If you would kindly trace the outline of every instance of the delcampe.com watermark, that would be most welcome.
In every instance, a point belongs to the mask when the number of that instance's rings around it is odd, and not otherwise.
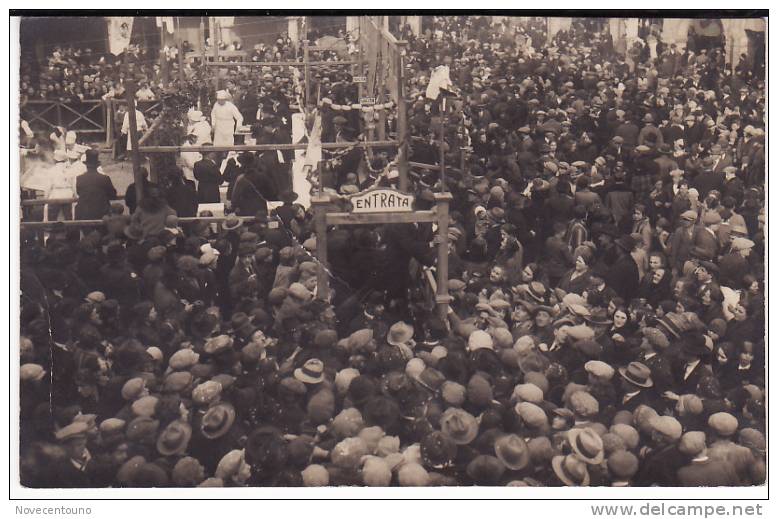
[[[641,505],[590,505],[591,515],[597,517],[664,517],[668,516],[679,517],[697,517],[701,518],[722,517],[748,517],[764,515],[764,508],[763,504],[746,505],[742,504],[722,505],[681,504],[658,502],[649,503]]]

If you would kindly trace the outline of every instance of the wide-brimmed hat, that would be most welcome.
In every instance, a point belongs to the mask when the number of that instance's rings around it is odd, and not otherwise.
[[[457,444],[447,435],[440,431],[436,431],[426,436],[421,443],[420,449],[422,461],[427,468],[434,469],[439,469],[447,467],[451,465],[457,453]]]
[[[231,326],[236,336],[243,338],[249,338],[257,329],[247,314],[243,312],[236,312],[231,319]]]
[[[504,467],[498,458],[488,455],[478,455],[468,465],[466,470],[467,474],[476,485],[491,486],[498,484],[504,472]]]
[[[590,479],[586,464],[575,455],[571,454],[566,456],[559,455],[552,458],[552,467],[558,478],[568,486],[589,486]]]
[[[386,340],[388,344],[398,346],[406,343],[411,340],[414,334],[414,330],[412,326],[404,322],[400,321],[392,325],[389,330]]]
[[[186,450],[192,434],[191,426],[187,423],[181,420],[176,420],[167,425],[157,439],[157,449],[163,456],[167,456],[182,453]]]
[[[497,457],[509,470],[520,470],[527,466],[530,461],[530,453],[527,445],[524,439],[515,434],[510,434],[499,437],[495,442],[494,449]]]
[[[225,217],[221,227],[225,230],[235,230],[241,227],[243,223],[243,219],[234,214],[230,214]]]
[[[208,409],[204,415],[201,422],[200,429],[203,436],[209,439],[215,439],[220,437],[227,433],[235,421],[236,413],[232,404],[225,402],[219,402]]]
[[[300,381],[309,384],[316,384],[322,382],[324,378],[324,365],[321,360],[313,358],[306,361],[302,367],[294,370],[294,377]]]
[[[468,444],[474,440],[478,433],[478,424],[475,418],[469,413],[459,408],[447,408],[440,419],[440,424],[441,430],[454,440],[454,442],[460,445],[464,445]]]
[[[635,385],[646,388],[654,386],[651,377],[651,370],[644,364],[637,362],[632,362],[627,365],[629,366],[619,368],[619,372],[623,378],[624,378]]]
[[[539,303],[544,303],[547,292],[547,290],[544,284],[538,281],[534,281],[529,283],[527,293],[530,297]]]
[[[602,439],[592,428],[573,428],[568,433],[568,440],[573,450],[582,460],[588,464],[596,465],[602,462],[604,458],[604,448]]]

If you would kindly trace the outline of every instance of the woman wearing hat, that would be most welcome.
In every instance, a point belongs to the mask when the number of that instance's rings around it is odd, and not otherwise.
[[[591,272],[590,265],[593,260],[593,255],[592,250],[588,245],[583,245],[575,249],[573,254],[574,260],[574,267],[563,275],[559,282],[558,287],[566,292],[571,293],[581,294],[589,287],[591,280]]]

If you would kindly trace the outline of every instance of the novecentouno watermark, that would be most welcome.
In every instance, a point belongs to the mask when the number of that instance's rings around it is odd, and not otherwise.
[[[41,507],[17,506],[15,506],[15,515],[55,515],[59,516],[68,515],[91,515],[93,510],[89,507],[75,507],[63,506]]]

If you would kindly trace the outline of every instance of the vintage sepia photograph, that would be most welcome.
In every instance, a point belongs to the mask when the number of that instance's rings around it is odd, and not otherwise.
[[[20,240],[10,248],[19,310],[11,319],[11,384],[19,388],[11,403],[12,457],[23,489],[174,489],[296,487],[303,498],[314,487],[555,487],[562,498],[575,487],[611,487],[616,497],[628,487],[758,487],[766,485],[766,51],[767,11],[635,13],[598,11],[527,16],[520,13],[305,12],[274,15],[235,10],[230,16],[194,11],[83,13],[12,11],[11,102],[19,106],[11,120],[11,232]],[[511,489],[519,499],[533,496],[528,489]]]

